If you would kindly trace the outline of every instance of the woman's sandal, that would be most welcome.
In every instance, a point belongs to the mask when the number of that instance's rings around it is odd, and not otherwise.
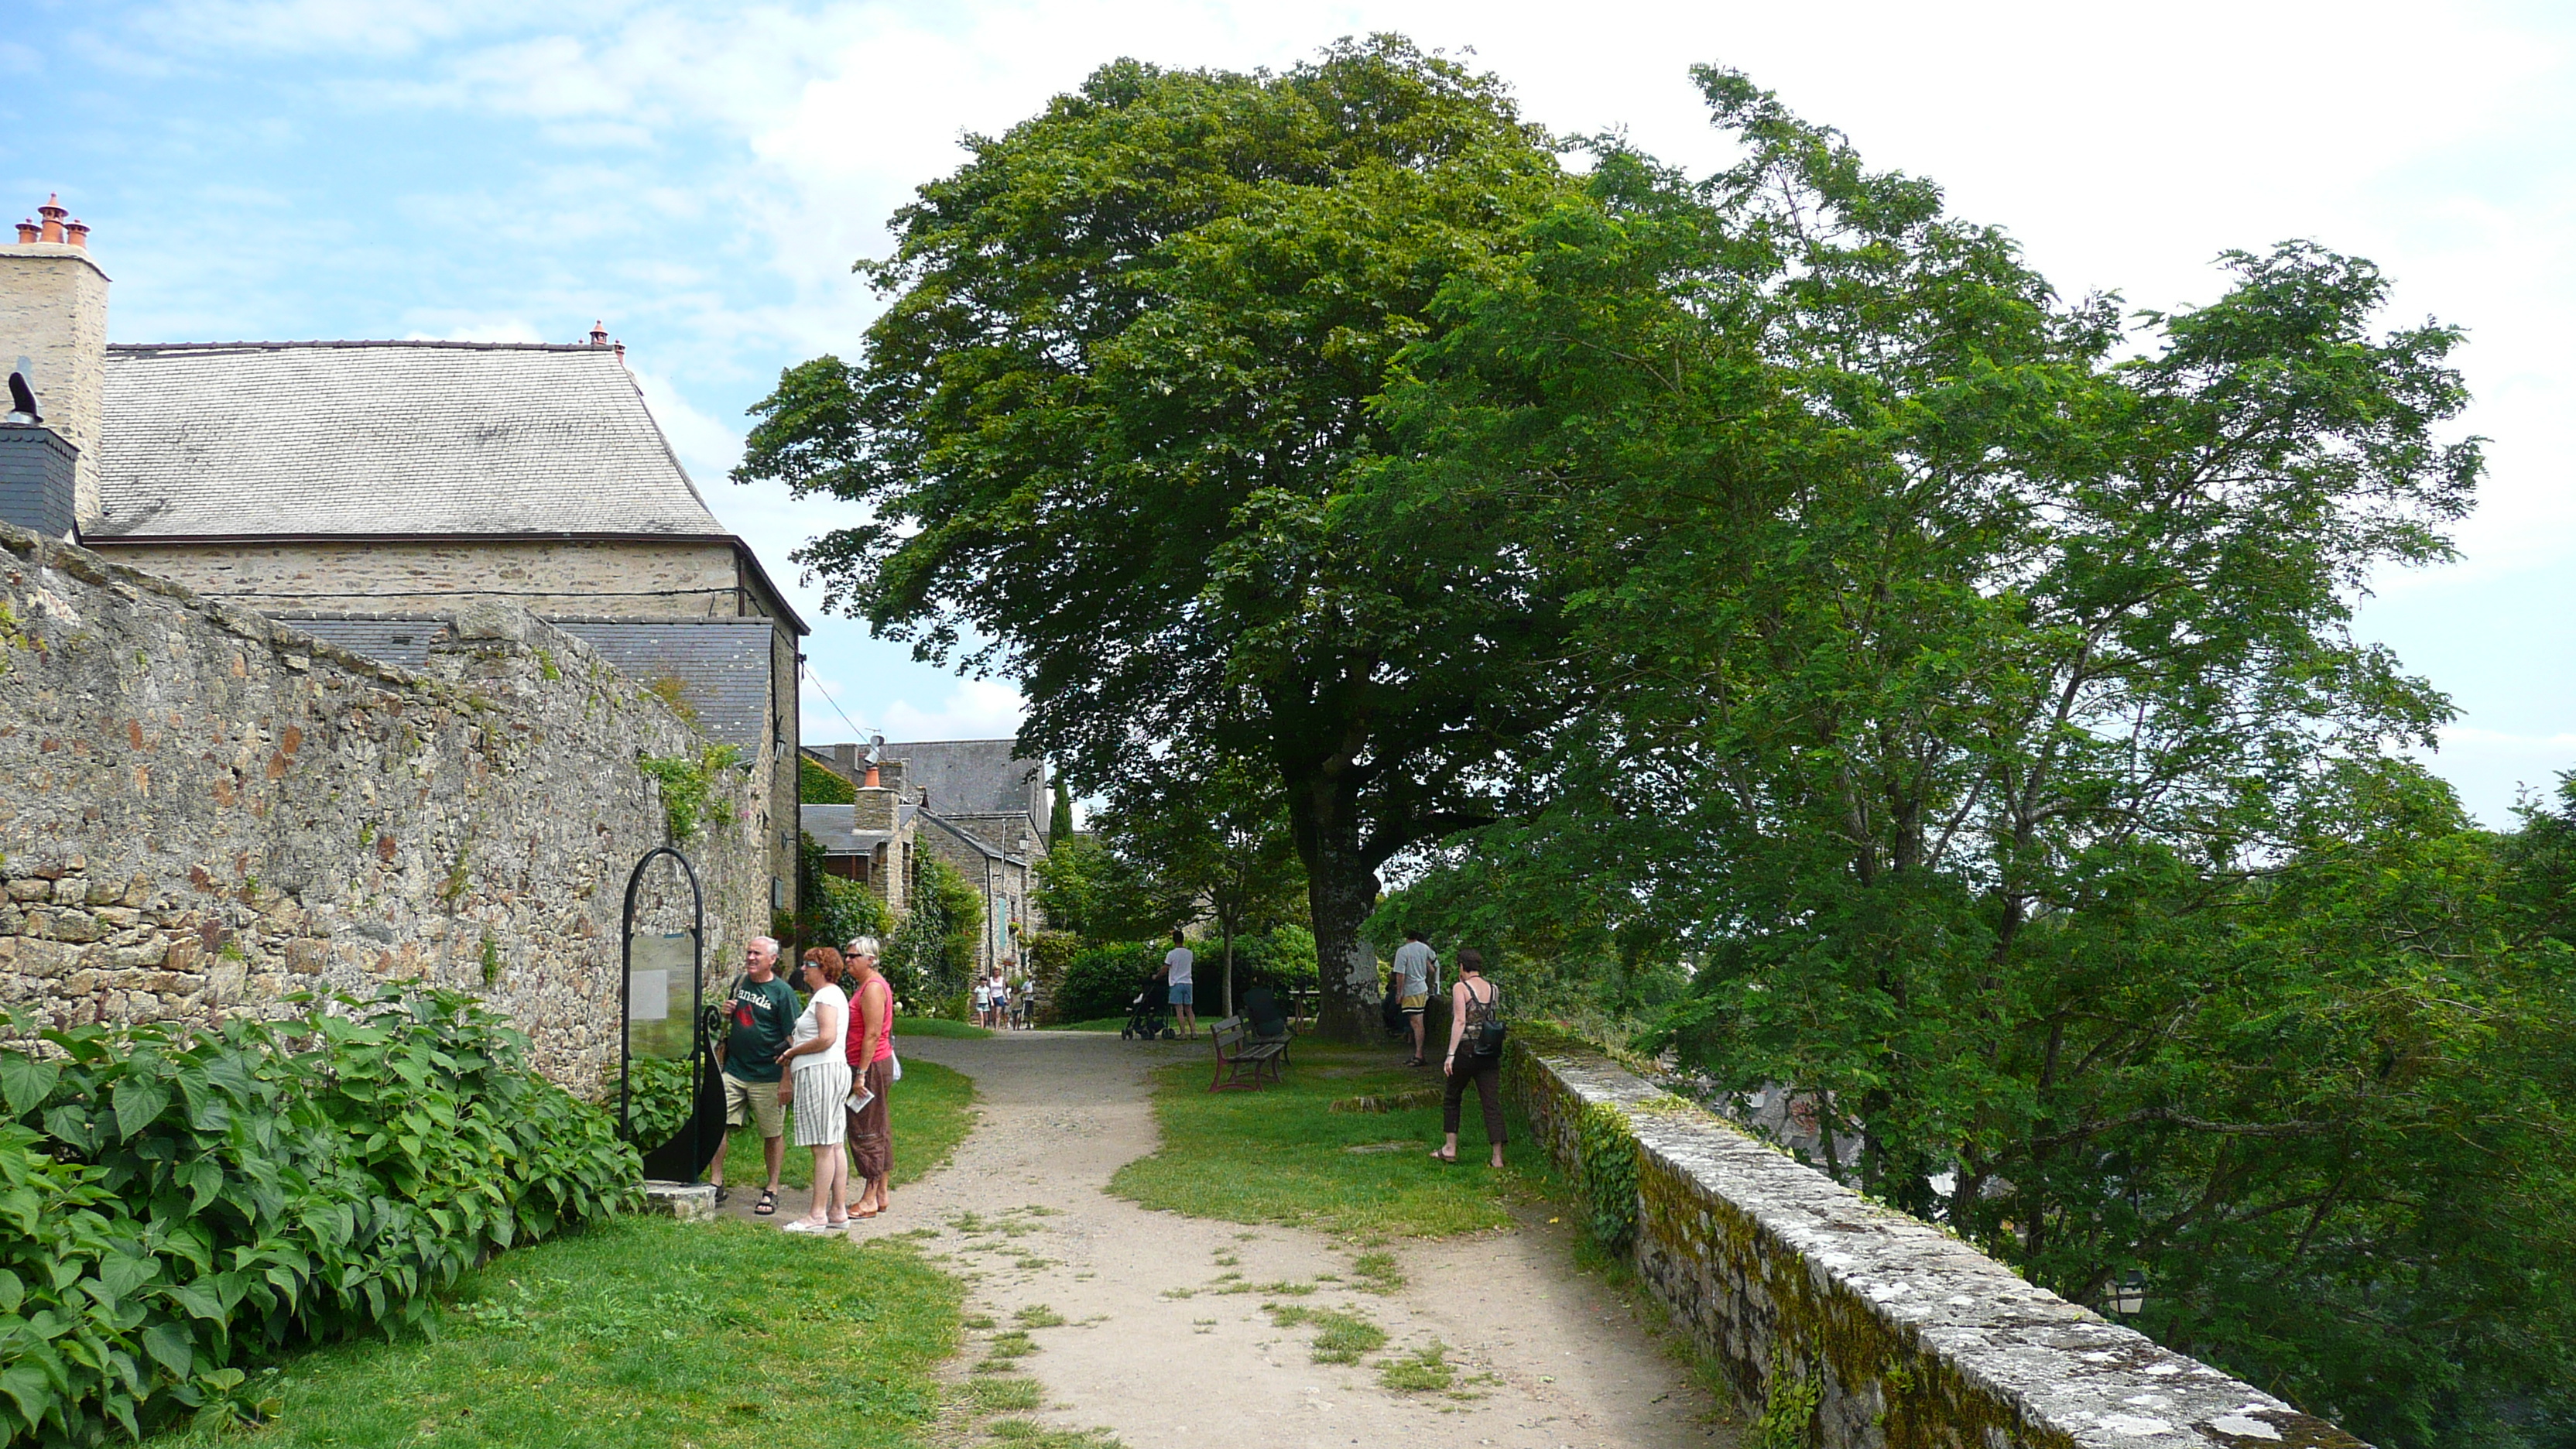
[[[770,1216],[776,1213],[776,1195],[773,1191],[764,1189],[752,1210],[756,1216]]]
[[[1454,1155],[1440,1150],[1434,1150],[1428,1154],[1429,1158],[1434,1161],[1446,1165],[1456,1165],[1457,1159]]]

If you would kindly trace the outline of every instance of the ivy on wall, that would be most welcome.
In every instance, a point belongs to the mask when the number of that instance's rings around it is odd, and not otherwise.
[[[713,782],[718,772],[736,764],[742,756],[738,746],[710,745],[696,757],[640,758],[637,766],[646,775],[659,783],[669,837],[674,844],[695,838],[703,821],[722,827],[733,823],[729,804],[713,795]]]

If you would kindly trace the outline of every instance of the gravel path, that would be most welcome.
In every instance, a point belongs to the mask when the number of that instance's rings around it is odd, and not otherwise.
[[[1132,1449],[1332,1449],[1423,1444],[1534,1449],[1723,1449],[1735,1440],[1618,1294],[1572,1267],[1569,1230],[1527,1211],[1516,1228],[1445,1241],[1399,1240],[1389,1245],[1410,1282],[1388,1296],[1353,1289],[1355,1247],[1314,1231],[1203,1220],[1147,1210],[1101,1191],[1117,1167],[1156,1148],[1145,1070],[1205,1048],[1124,1042],[1106,1033],[1028,1032],[981,1040],[905,1039],[904,1054],[949,1065],[975,1078],[983,1120],[946,1167],[895,1194],[893,1211],[852,1231],[871,1235],[939,1228],[924,1246],[969,1279],[968,1313],[990,1316],[1006,1332],[1020,1310],[1045,1306],[1067,1322],[1032,1331],[1038,1350],[1015,1364],[1045,1386],[1048,1408],[1032,1416],[1056,1428],[1107,1428]],[[1310,1362],[1311,1327],[1278,1328],[1260,1308],[1265,1301],[1357,1312],[1386,1329],[1387,1348],[1360,1366]],[[1457,1369],[1454,1391],[1401,1393],[1380,1386],[1374,1360],[1438,1340]],[[1229,1283],[1311,1282],[1321,1273],[1344,1278],[1306,1297],[1223,1290]],[[975,1333],[958,1370],[983,1358],[986,1333]],[[804,1194],[791,1188],[780,1219],[802,1207]]]

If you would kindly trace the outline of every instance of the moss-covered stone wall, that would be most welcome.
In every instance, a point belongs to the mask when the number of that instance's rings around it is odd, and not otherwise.
[[[2355,1438],[2243,1383],[2043,1290],[1944,1231],[1870,1201],[1709,1113],[1669,1095],[1603,1056],[1543,1039],[1513,1041],[1505,1067],[1506,1087],[1558,1164],[1576,1181],[1597,1238],[1630,1258],[1641,1277],[1716,1359],[1758,1420],[1747,1445],[1772,1449],[2208,1449],[2367,1449]]]

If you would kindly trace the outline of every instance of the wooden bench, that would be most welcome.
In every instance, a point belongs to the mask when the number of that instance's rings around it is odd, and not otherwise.
[[[1209,1028],[1215,1052],[1216,1074],[1209,1091],[1260,1088],[1266,1074],[1269,1081],[1279,1081],[1286,1045],[1284,1041],[1263,1041],[1253,1037],[1246,1019],[1238,1015],[1215,1023]]]

